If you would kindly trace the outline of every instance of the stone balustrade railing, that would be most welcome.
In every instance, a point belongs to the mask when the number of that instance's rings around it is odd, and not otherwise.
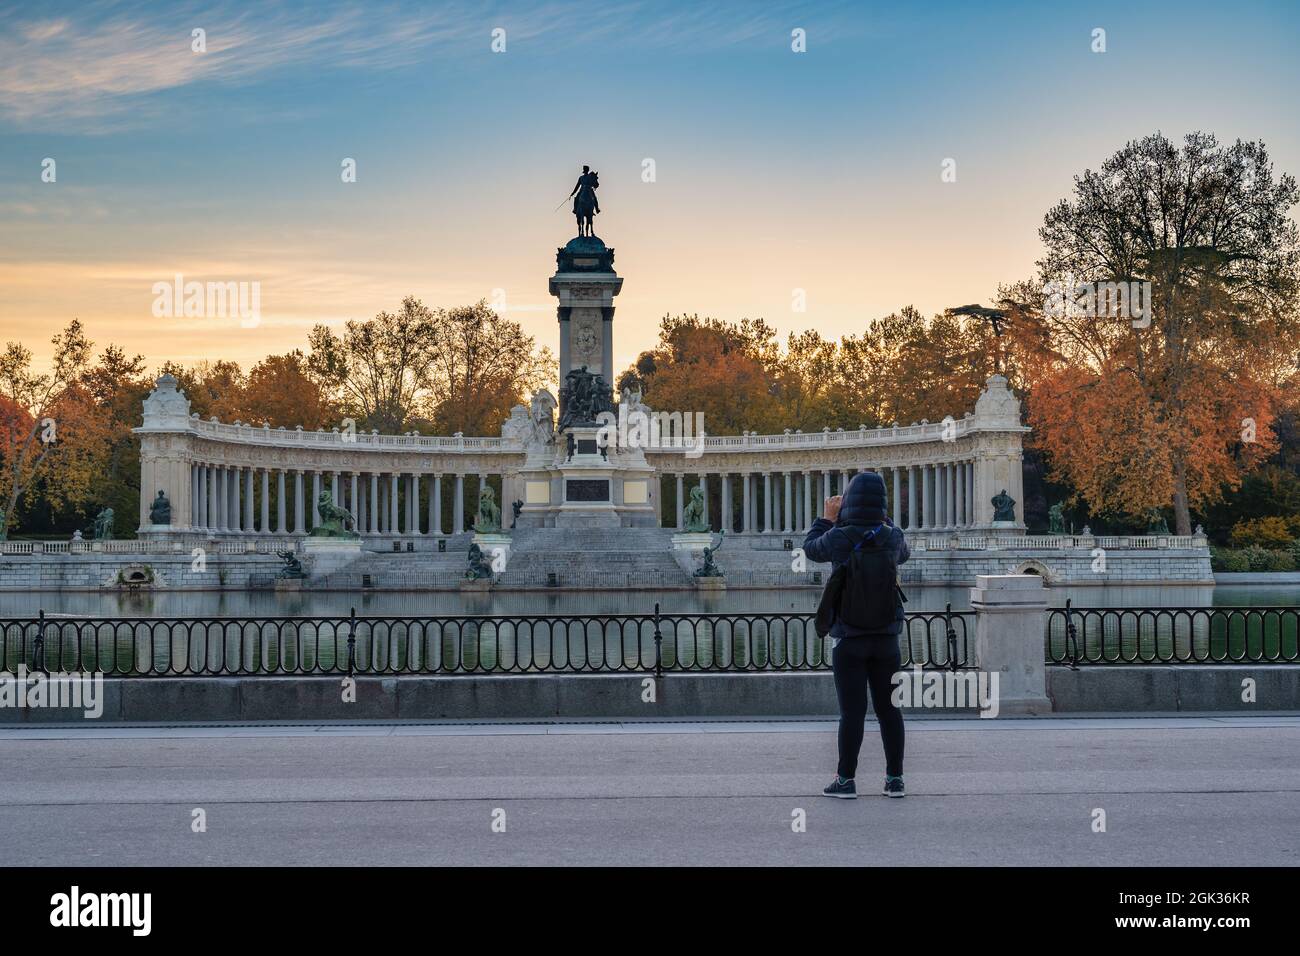
[[[915,551],[992,551],[1001,550],[1030,551],[1034,550],[1057,551],[1101,548],[1110,550],[1163,549],[1204,549],[1209,546],[1205,534],[1126,536],[908,533],[909,546]],[[235,539],[217,539],[203,534],[183,534],[164,539],[141,539],[98,541],[0,541],[0,555],[79,554],[155,554],[185,552],[195,548],[223,554],[271,554],[279,550],[296,550],[304,535],[252,535]]]
[[[523,442],[515,437],[435,436],[412,434],[379,434],[335,429],[310,431],[299,427],[293,429],[207,420],[191,418],[190,429],[196,436],[225,441],[307,448],[378,450],[433,450],[447,452],[465,451],[470,452],[495,451],[515,453],[523,450]],[[953,441],[966,435],[973,428],[970,415],[960,420],[876,428],[834,429],[827,428],[816,432],[787,431],[779,434],[746,433],[741,435],[705,436],[704,452],[863,447],[914,442]],[[653,450],[668,452],[679,450],[666,439],[664,447]]]

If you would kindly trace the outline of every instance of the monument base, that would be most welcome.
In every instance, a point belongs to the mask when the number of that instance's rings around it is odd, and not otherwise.
[[[361,538],[317,537],[309,537],[303,538],[300,545],[302,556],[310,561],[309,574],[314,578],[329,574],[342,569],[360,558],[362,551]]]
[[[458,587],[460,591],[467,592],[485,592],[491,590],[494,582],[492,578],[484,578],[478,579],[464,578],[459,582]]]
[[[509,535],[501,532],[485,533],[475,532],[472,538],[472,543],[477,544],[482,551],[485,559],[492,565],[494,571],[500,571],[504,569],[509,559],[511,547],[511,539]],[[498,557],[501,561],[498,567]]]
[[[673,549],[677,551],[701,552],[706,548],[712,546],[714,538],[712,532],[683,532],[674,534],[672,538]]]
[[[697,591],[722,591],[726,590],[725,578],[721,577],[693,577]]]

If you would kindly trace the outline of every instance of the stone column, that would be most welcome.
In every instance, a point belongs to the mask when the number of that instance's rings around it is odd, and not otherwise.
[[[297,468],[294,472],[295,486],[294,494],[295,508],[295,517],[294,534],[306,534],[304,510],[304,471]]]
[[[418,535],[422,533],[420,519],[421,512],[420,505],[420,481],[418,473],[411,473],[411,522],[410,533]],[[503,528],[509,524],[505,519],[505,508],[503,508]],[[503,492],[504,490],[504,477],[503,479]],[[503,500],[502,504],[507,505]]]
[[[369,522],[369,532],[373,535],[379,533],[380,527],[379,523],[380,513],[379,503],[378,474],[372,471],[369,475],[369,493],[367,503],[367,507]]]
[[[684,525],[684,476],[680,473],[675,475],[676,483],[676,492],[675,496],[676,508],[676,530],[681,531]]]
[[[901,488],[901,480],[900,469],[896,467],[891,467],[892,487],[892,504],[893,510],[890,517],[901,527],[902,523]]]
[[[977,575],[977,583],[970,591],[971,608],[977,613],[974,662],[979,671],[998,675],[997,702],[1001,714],[1042,714],[1051,712],[1051,703],[1046,694],[1044,641],[1048,601],[1042,577],[1037,575]]]
[[[946,528],[950,523],[947,511],[947,464],[940,463],[935,466],[935,500],[936,526],[940,529]]]
[[[268,469],[262,467],[261,472],[260,532],[264,534],[270,534],[270,477]]]
[[[362,529],[359,502],[359,474],[353,470],[350,474],[350,496],[348,506],[348,510],[352,513],[354,521],[354,529],[359,533]]]
[[[928,530],[933,526],[933,517],[931,506],[930,473],[931,465],[921,465],[921,509],[919,529],[923,531]]]
[[[813,472],[807,471],[803,473],[803,510],[802,521],[798,529],[801,533],[813,526]]]
[[[457,473],[455,477],[454,497],[453,534],[459,534],[464,532],[464,474]]]
[[[743,487],[743,514],[742,529],[744,533],[750,533],[754,531],[752,507],[753,503],[751,493],[752,475],[745,471],[742,475]]]
[[[287,506],[286,497],[286,471],[282,468],[277,471],[277,534],[286,534],[286,510]]]
[[[823,499],[828,498],[832,496],[832,489],[831,472],[827,470],[822,470],[822,495]]]
[[[711,520],[709,514],[708,476],[706,472],[700,472],[698,475],[699,479],[698,486],[702,489],[703,505],[703,520],[706,525],[711,528]]]
[[[399,523],[399,481],[397,472],[390,472],[388,486],[388,533],[395,535],[400,532]]]
[[[212,506],[212,470],[210,465],[202,465],[201,470],[202,496],[202,512],[200,524],[205,530],[211,528],[213,511]]]
[[[435,474],[433,487],[430,500],[430,515],[429,520],[430,534],[442,535],[441,514],[442,509],[441,502],[441,474]]]
[[[720,530],[730,532],[729,524],[731,516],[730,512],[729,473],[723,472],[718,474],[720,493],[720,498],[718,522]]]
[[[965,492],[965,462],[957,462],[956,467],[956,483],[955,487],[956,509],[956,518],[955,523],[958,528],[964,529],[967,522]]]
[[[214,468],[214,528],[219,531],[226,531],[228,497],[227,484],[227,466],[221,465]]]
[[[772,529],[773,519],[772,484],[772,476],[770,472],[764,472],[762,496],[763,500],[763,516],[762,529],[764,533],[770,533]]]
[[[792,521],[793,493],[791,472],[783,472],[784,482],[784,500],[782,530],[786,533],[793,532]]]

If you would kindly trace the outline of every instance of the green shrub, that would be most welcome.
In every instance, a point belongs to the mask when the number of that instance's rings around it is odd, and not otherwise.
[[[1240,550],[1225,549],[1219,551],[1221,567],[1214,568],[1225,572],[1238,573],[1248,572],[1250,568],[1248,557]],[[1212,566],[1214,560],[1212,554]]]
[[[1266,571],[1283,572],[1295,571],[1297,567],[1297,563],[1291,551],[1276,550],[1270,552],[1270,558]]]
[[[1248,564],[1248,570],[1255,572],[1266,571],[1270,558],[1269,550],[1257,545],[1252,546],[1241,549],[1240,553],[1244,556]]]

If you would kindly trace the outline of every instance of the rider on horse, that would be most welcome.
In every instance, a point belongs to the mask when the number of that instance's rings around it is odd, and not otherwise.
[[[573,210],[578,226],[580,236],[584,235],[589,236],[594,235],[593,228],[594,215],[599,214],[600,210],[595,191],[598,187],[598,173],[592,171],[585,164],[570,196],[574,199]]]

